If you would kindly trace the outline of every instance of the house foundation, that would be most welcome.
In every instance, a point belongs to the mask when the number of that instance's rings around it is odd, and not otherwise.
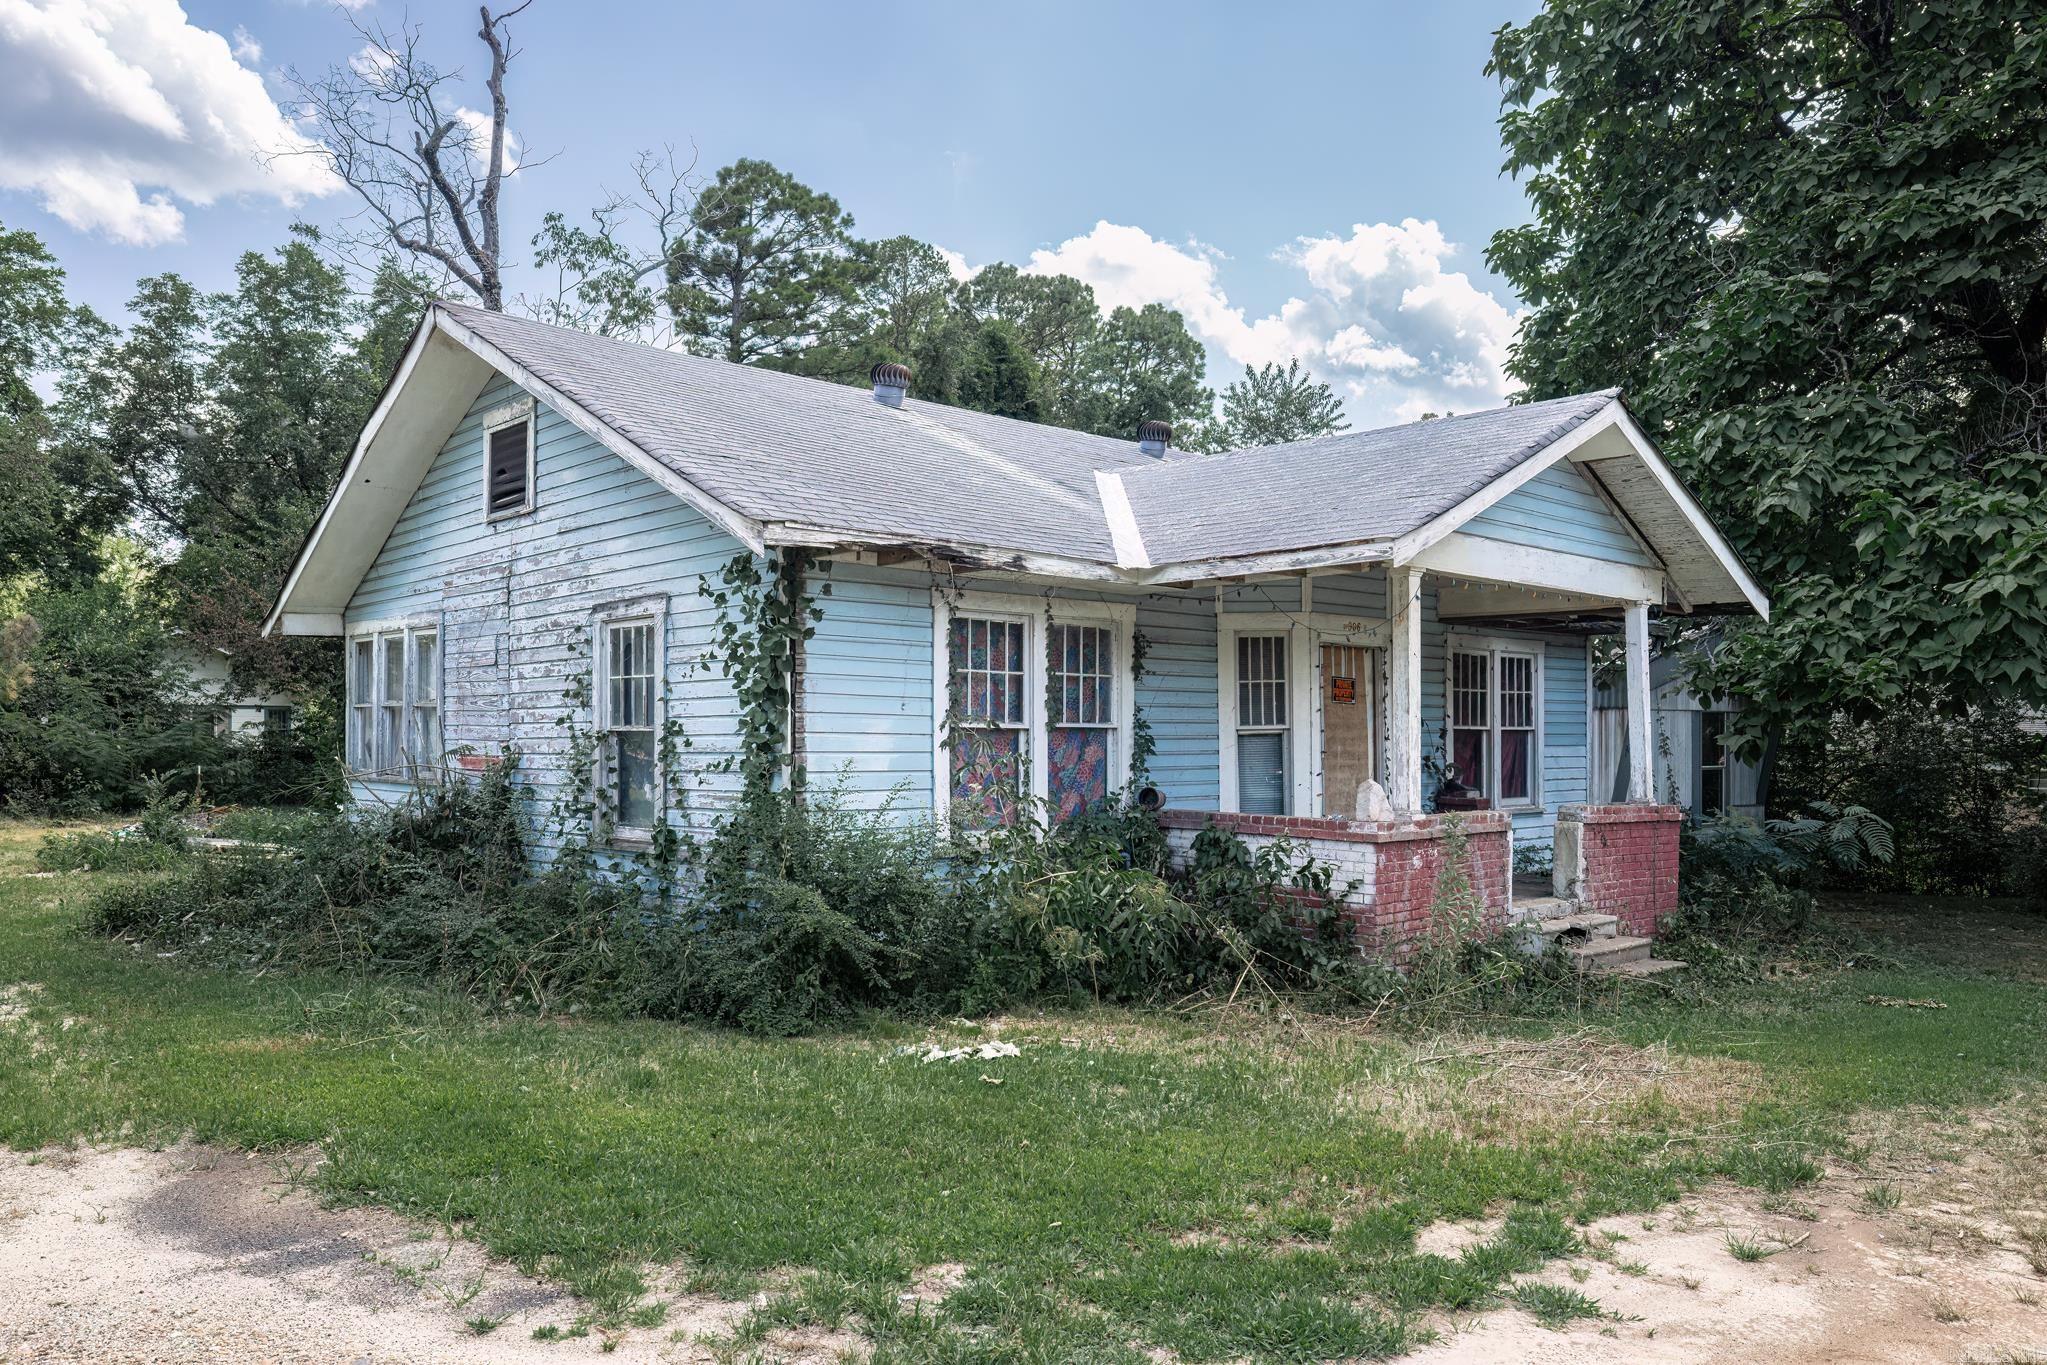
[[[1472,888],[1483,905],[1487,929],[1502,928],[1509,908],[1511,871],[1509,818],[1501,812],[1483,811],[1454,816],[1432,815],[1381,821],[1253,815],[1170,809],[1159,814],[1175,866],[1186,866],[1199,831],[1211,825],[1229,831],[1256,850],[1285,839],[1306,855],[1333,867],[1332,892],[1343,896],[1344,912],[1360,949],[1402,960],[1428,935],[1451,821],[1456,820],[1464,833],[1466,869]]]
[[[1653,937],[1659,924],[1678,909],[1680,808],[1675,805],[1631,804],[1565,805],[1559,811],[1554,840],[1554,895],[1588,912],[1615,915],[1623,935]]]

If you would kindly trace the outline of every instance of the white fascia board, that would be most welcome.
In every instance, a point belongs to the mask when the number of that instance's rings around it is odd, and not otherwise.
[[[1520,545],[1462,533],[1451,533],[1410,561],[1408,567],[1468,581],[1582,594],[1617,602],[1650,602],[1661,606],[1665,597],[1665,576],[1661,570],[1642,568],[1554,550]]]
[[[1545,447],[1430,521],[1397,539],[1391,563],[1405,565],[1458,528],[1578,450],[1599,435],[1613,428],[1625,412],[1617,397],[1565,435]]]
[[[277,629],[286,615],[286,607],[349,488],[353,487],[366,454],[431,341],[436,310],[432,310],[416,329],[399,366],[387,384],[357,440],[341,476],[300,550],[260,634],[267,636]]]
[[[437,308],[433,312],[435,326],[614,453],[725,530],[756,554],[765,548],[759,524],[729,506],[663,464],[481,336]]]
[[[1112,471],[1096,471],[1095,477],[1105,519],[1119,567],[1137,569],[1150,568],[1150,562],[1133,509],[1119,473]]]
[[[1749,573],[1738,555],[1671,469],[1652,440],[1643,432],[1622,404],[1615,403],[1621,429],[1628,437],[1643,465],[1648,469],[1734,582],[1760,618],[1767,623],[1770,615],[1770,601]]]
[[[343,617],[341,613],[282,612],[274,615],[271,623],[266,623],[264,633],[268,633],[273,622],[284,636],[338,637],[344,633]]]
[[[1394,542],[1382,539],[1275,553],[1172,563],[1141,572],[1134,577],[1139,583],[1164,585],[1270,574],[1287,575],[1312,571],[1384,563],[1393,555]]]

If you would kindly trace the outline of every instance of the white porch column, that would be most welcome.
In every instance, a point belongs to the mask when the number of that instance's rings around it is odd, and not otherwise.
[[[1634,803],[1653,802],[1654,770],[1650,720],[1651,710],[1649,650],[1649,602],[1636,602],[1625,607],[1625,681],[1628,753],[1627,801]]]
[[[1421,669],[1421,604],[1422,570],[1397,566],[1388,570],[1387,791],[1394,812],[1406,816],[1422,812]]]

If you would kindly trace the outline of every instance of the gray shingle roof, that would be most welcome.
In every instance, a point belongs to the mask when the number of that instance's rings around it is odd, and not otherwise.
[[[1274,446],[1182,459],[1122,474],[1122,481],[1152,564],[1276,552],[1399,536],[1432,520],[1603,409],[1615,395],[1606,391]]]
[[[909,399],[897,410],[878,403],[867,390],[620,341],[456,304],[439,307],[673,472],[754,521],[795,523],[849,533],[967,544],[1116,564],[1095,471],[1119,472],[1152,565],[1395,537],[1427,522],[1602,409],[1613,394],[1592,394],[1222,455],[1157,460],[1140,454],[1135,443]]]
[[[611,339],[462,305],[440,304],[446,312],[680,476],[755,521],[785,521],[835,530],[972,544],[1112,563],[1114,556],[1094,471],[1154,462],[1128,442],[909,399],[897,410],[877,402],[869,390]]]

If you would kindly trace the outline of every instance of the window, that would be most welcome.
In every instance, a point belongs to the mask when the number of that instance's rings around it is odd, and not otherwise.
[[[1500,801],[1511,804],[1532,803],[1535,739],[1534,657],[1526,654],[1504,653],[1498,656],[1499,766],[1497,786]]]
[[[1541,655],[1504,639],[1453,641],[1449,658],[1448,759],[1457,781],[1491,798],[1500,807],[1530,806],[1540,801],[1540,729]]]
[[[533,443],[533,416],[531,402],[524,402],[496,410],[485,418],[485,509],[488,519],[517,515],[532,511]]]
[[[1114,632],[1108,626],[1060,624],[1051,627],[1048,663],[1051,670],[1050,707],[1047,753],[1049,797],[1055,819],[1071,819],[1107,799],[1116,733]]]
[[[374,638],[359,638],[351,642],[351,661],[349,674],[350,718],[347,751],[349,768],[359,772],[367,772],[374,767],[370,746],[374,697]]]
[[[373,765],[380,771],[389,772],[400,769],[405,761],[402,720],[405,694],[405,666],[404,633],[377,636],[381,670]]]
[[[615,828],[631,831],[651,831],[657,820],[657,711],[660,636],[656,619],[604,622],[600,642],[601,678],[598,725],[603,742],[601,775]]]
[[[289,733],[291,726],[291,712],[289,707],[264,707],[262,714],[262,728],[266,734],[281,736]]]
[[[1714,816],[1726,813],[1727,756],[1725,743],[1726,713],[1702,710],[1699,714],[1698,775],[1696,790],[1695,815]]]
[[[1035,809],[1052,821],[1074,818],[1124,786],[1129,779],[1128,736],[1133,702],[1126,673],[1135,608],[1126,604],[1049,601],[1044,597],[973,591],[951,597],[934,593],[934,690],[939,699],[934,738],[934,804],[938,812],[963,831],[1015,825]]]
[[[436,633],[422,631],[412,635],[412,706],[408,752],[413,764],[437,770],[443,757],[439,723],[439,669]]]
[[[1286,814],[1288,810],[1290,730],[1288,696],[1288,655],[1291,641],[1286,634],[1242,635],[1236,639],[1237,808],[1247,814]]]
[[[436,629],[429,625],[377,627],[351,638],[348,645],[348,732],[345,745],[350,769],[359,774],[387,780],[410,780],[437,772],[442,753],[438,708],[440,685]],[[276,707],[288,727],[290,712]],[[265,711],[265,726],[271,725],[271,712]]]
[[[1451,732],[1450,759],[1454,780],[1478,791],[1487,791],[1491,748],[1491,657],[1488,653],[1453,653],[1450,714]]]
[[[1028,678],[1027,623],[1021,620],[959,614],[950,621],[949,648],[952,703],[955,711],[951,748],[950,803],[956,822],[972,827],[1013,825],[1018,815],[1028,757]]]

